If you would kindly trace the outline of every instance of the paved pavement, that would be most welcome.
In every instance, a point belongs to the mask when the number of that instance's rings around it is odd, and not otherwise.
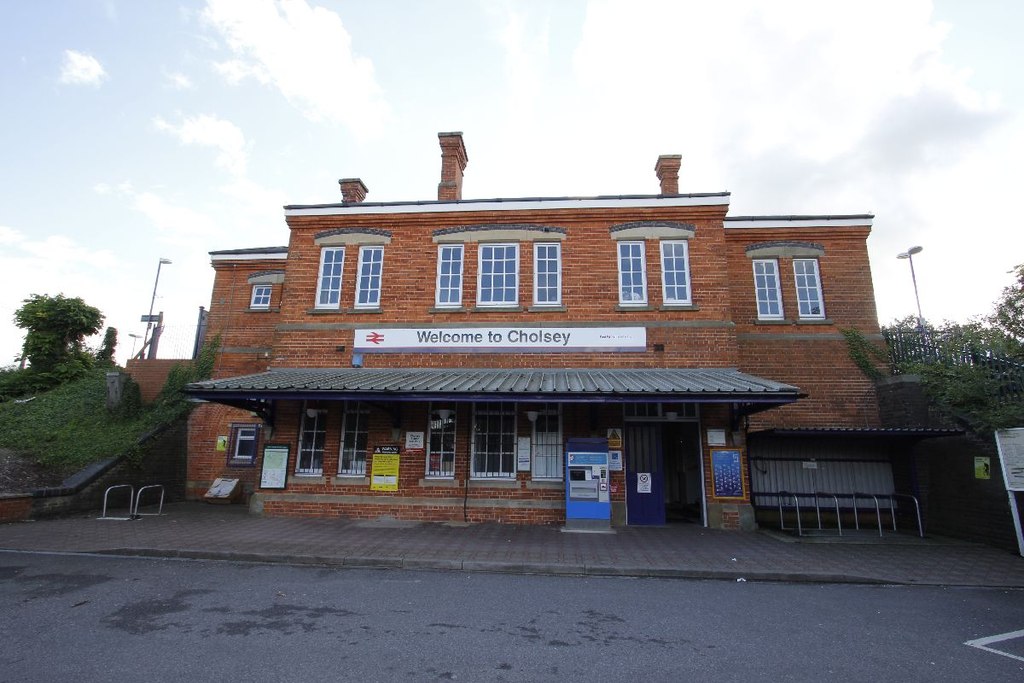
[[[217,506],[200,503],[180,503],[166,506],[162,516],[149,516],[133,521],[97,520],[95,515],[60,519],[0,524],[0,550],[106,554],[213,559],[319,565],[577,575],[647,576],[735,580],[874,583],[1024,588],[1024,558],[1004,550],[945,539],[890,538],[880,543],[868,533],[860,542],[802,543],[775,533],[708,530],[695,525],[618,528],[614,534],[565,533],[558,527],[409,522],[390,520],[272,518],[250,515],[244,506]]]

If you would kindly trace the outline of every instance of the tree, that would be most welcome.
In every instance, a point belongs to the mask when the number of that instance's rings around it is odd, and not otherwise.
[[[1015,278],[1015,282],[1004,289],[1000,298],[996,303],[996,309],[990,318],[990,322],[1014,342],[1013,356],[1024,357],[1024,264],[1020,264],[1011,271]]]
[[[35,373],[56,373],[66,379],[80,374],[91,365],[92,357],[84,348],[84,339],[100,330],[104,317],[98,309],[88,305],[80,298],[69,298],[59,295],[55,297],[32,294],[15,313],[14,319],[17,327],[27,330],[23,350]]]
[[[104,363],[113,363],[114,355],[117,344],[117,329],[109,326],[106,330],[102,344],[96,355],[96,361]]]

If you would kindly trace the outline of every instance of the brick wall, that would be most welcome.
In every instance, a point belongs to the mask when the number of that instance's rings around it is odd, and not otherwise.
[[[29,518],[32,507],[32,497],[21,494],[0,494],[0,523],[2,523],[25,520]]]
[[[879,334],[866,249],[867,227],[835,227],[726,230],[725,205],[586,209],[529,208],[518,211],[398,212],[286,217],[290,232],[287,261],[220,258],[214,262],[216,276],[210,310],[210,334],[222,334],[215,377],[254,373],[271,368],[352,366],[355,328],[458,326],[638,326],[647,330],[648,349],[641,353],[478,353],[364,354],[364,367],[509,367],[732,368],[797,386],[808,396],[794,404],[750,417],[750,428],[777,426],[878,426],[879,418],[874,388],[850,360],[840,329],[851,327],[871,336]],[[510,486],[490,486],[468,481],[471,405],[459,404],[456,474],[450,482],[425,481],[423,456],[402,455],[400,495],[371,492],[367,480],[337,478],[342,403],[324,401],[328,422],[323,478],[290,477],[286,492],[259,490],[257,470],[231,467],[224,451],[216,451],[217,437],[229,435],[231,422],[257,420],[245,411],[207,404],[194,412],[190,425],[189,493],[199,497],[217,476],[238,476],[264,514],[314,514],[371,517],[386,515],[415,519],[490,519],[550,522],[565,518],[562,487],[544,488],[522,472]],[[517,311],[477,309],[478,242],[464,242],[463,303],[459,310],[435,310],[436,229],[502,224],[548,226],[561,230],[563,306],[556,310],[537,310],[533,305],[533,241],[526,235],[519,243],[519,297]],[[693,306],[672,309],[664,306],[659,239],[645,239],[648,305],[623,311],[618,302],[617,245],[610,228],[639,221],[692,224],[695,236],[688,241]],[[744,249],[751,243],[783,240],[813,242],[825,248],[819,261],[827,320],[798,321],[792,260],[779,259],[785,322],[765,324],[757,320],[751,262]],[[373,311],[353,309],[359,244],[345,245],[340,309],[327,311],[314,309],[321,250],[316,235],[340,229],[359,229],[390,234],[384,249],[381,306]],[[603,405],[596,425],[588,407],[566,404],[563,415],[563,437],[603,435],[605,428],[622,424],[622,405]],[[273,427],[264,430],[262,443],[290,444],[293,472],[302,404],[278,401]],[[249,311],[250,277],[254,272],[284,268],[284,283],[274,285],[270,311]],[[749,500],[715,500],[708,498],[719,525],[734,528],[752,524]],[[391,433],[398,404],[373,406],[369,448],[393,441]],[[400,431],[427,431],[427,404],[401,404]],[[727,407],[703,405],[701,428],[734,428]],[[621,506],[625,499],[623,476],[618,472],[613,502]],[[520,437],[530,432],[521,404],[518,419]]]
[[[171,369],[175,366],[184,363],[188,363],[192,361],[177,359],[130,359],[126,366],[126,372],[138,385],[140,389],[141,400],[145,403],[152,403],[163,388]]]

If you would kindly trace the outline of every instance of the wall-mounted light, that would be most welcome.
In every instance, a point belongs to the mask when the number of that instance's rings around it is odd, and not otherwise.
[[[539,415],[538,411],[531,410],[526,412],[527,418],[531,423],[535,423]]]
[[[454,411],[450,409],[439,409],[436,411],[441,421],[447,421],[452,415]]]
[[[312,419],[316,418],[320,414],[326,413],[326,410],[314,408],[307,408],[305,412],[308,418]]]
[[[400,438],[401,434],[401,427],[392,427],[391,434],[392,440],[397,442]]]

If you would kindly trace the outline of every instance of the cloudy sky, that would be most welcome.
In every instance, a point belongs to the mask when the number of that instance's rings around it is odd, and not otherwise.
[[[682,154],[681,192],[732,191],[731,215],[875,213],[869,245],[881,323],[915,312],[909,267],[895,255],[915,244],[925,247],[915,262],[925,318],[961,320],[988,312],[1024,252],[1020,213],[1004,204],[1022,192],[1024,80],[1019,75],[1024,6],[1019,0],[897,0],[846,2],[708,2],[625,0],[379,0],[371,3],[342,0],[54,0],[23,2],[0,3],[0,344],[0,366],[17,358],[23,336],[11,320],[21,301],[33,293],[83,297],[120,330],[122,359],[145,328],[158,261],[165,257],[155,309],[167,315],[166,355],[189,353],[198,307],[210,305],[210,250],[288,244],[282,205],[339,201],[338,177],[362,177],[373,201],[434,199],[439,173],[438,131],[463,130],[469,155],[464,198],[657,193],[653,164],[659,154]]]

